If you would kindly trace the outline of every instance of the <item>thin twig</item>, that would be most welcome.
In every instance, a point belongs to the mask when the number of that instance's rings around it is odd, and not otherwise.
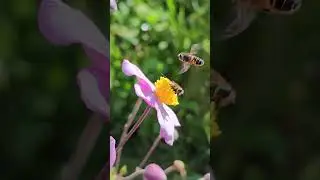
[[[141,170],[138,170],[129,175],[125,177],[123,177],[123,180],[131,180],[140,175],[144,173],[146,171],[143,169],[139,169]]]
[[[151,107],[149,106],[147,106],[143,113],[137,121],[133,126],[132,128],[129,132],[125,137],[123,141],[119,143],[118,147],[116,148],[117,154],[118,154],[121,149],[122,149],[125,144],[130,138],[137,129],[141,124],[147,116],[149,113],[151,109]]]
[[[142,103],[142,99],[140,98],[138,98],[135,104],[131,113],[129,114],[128,119],[124,126],[120,139],[119,144],[123,143],[123,140],[124,142],[126,136],[127,136],[128,131],[135,118],[138,111]],[[117,169],[119,165],[122,152],[122,147],[117,154],[117,158],[116,160],[115,167],[117,167]]]
[[[176,168],[172,165],[170,166],[164,170],[165,174],[168,174],[174,171],[176,171]]]
[[[128,131],[134,120],[138,111],[139,110],[142,103],[142,99],[140,98],[138,98],[135,104],[131,113],[129,114],[128,119],[124,126],[121,137],[120,138],[119,144],[124,141],[125,138],[128,132]],[[96,180],[101,180],[109,172],[108,170],[108,166],[107,162],[102,169],[101,169],[96,178]],[[119,166],[121,154],[122,148],[117,154],[117,158],[116,160],[115,167]]]
[[[147,153],[139,165],[140,168],[144,168],[143,167],[147,161],[158,145],[161,139],[161,135],[159,134],[155,140]]]
[[[93,114],[91,118],[89,119],[87,124],[80,137],[77,144],[76,150],[72,156],[71,157],[68,163],[62,171],[61,176],[62,176],[61,180],[77,180],[92,150],[100,133],[103,126],[103,121],[99,114]]]

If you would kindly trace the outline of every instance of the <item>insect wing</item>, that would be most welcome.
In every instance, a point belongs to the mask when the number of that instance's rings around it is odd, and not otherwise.
[[[256,11],[240,4],[236,4],[232,9],[230,13],[230,19],[232,19],[232,21],[230,24],[229,23],[225,29],[221,38],[223,40],[233,37],[241,33],[247,29],[256,17]]]
[[[197,54],[197,53],[201,48],[200,44],[194,44],[191,46],[190,53],[190,54],[194,55]]]
[[[184,73],[190,68],[190,64],[188,63],[182,63],[181,68],[178,74],[180,74]]]

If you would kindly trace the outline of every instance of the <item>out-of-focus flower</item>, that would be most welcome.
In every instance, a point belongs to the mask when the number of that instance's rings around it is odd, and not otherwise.
[[[210,177],[210,173],[208,173],[203,176],[203,180],[211,180]]]
[[[112,168],[115,162],[116,158],[116,149],[115,144],[116,146],[116,141],[111,135],[110,137],[110,169]]]
[[[84,13],[79,10],[73,8],[69,6],[60,0],[42,0],[38,14],[38,22],[39,28],[44,37],[48,39],[51,43],[59,45],[69,45],[75,43],[81,43],[85,48],[89,48],[94,50],[102,54],[106,57],[109,57],[109,46],[108,42],[99,29]]]
[[[60,0],[42,0],[38,12],[38,23],[39,29],[43,36],[50,42],[56,45],[68,45],[76,43],[81,44],[85,52],[91,61],[91,67],[81,70],[78,74],[78,80],[81,91],[81,96],[87,107],[91,110],[99,113],[108,117],[109,111],[108,103],[109,87],[109,73],[110,69],[109,62],[109,42],[96,25],[82,12],[69,6]]]
[[[177,95],[174,92],[169,83],[169,79],[162,77],[155,83],[155,85],[151,82],[137,66],[131,63],[127,60],[123,60],[122,65],[122,70],[126,76],[136,76],[138,82],[134,84],[134,87],[136,95],[144,100],[151,107],[156,109],[158,121],[160,125],[160,134],[168,145],[173,145],[174,140],[174,133],[175,127],[179,127],[180,124],[176,115],[171,108],[166,105],[177,105],[178,103]]]
[[[103,71],[94,67],[88,67],[90,68],[85,68],[80,71],[77,76],[78,82],[78,84],[80,88],[81,93],[81,97],[88,109],[103,115],[108,118],[109,112],[109,106],[107,102],[109,102],[109,93],[110,91],[108,82],[105,77],[109,77],[109,75],[108,71]]]
[[[209,175],[211,174],[209,173],[205,174],[204,176],[197,180],[215,180],[213,176]]]
[[[110,0],[110,9],[114,11],[115,11],[119,8],[117,8],[117,4],[116,0]]]
[[[154,163],[147,165],[145,169],[145,171],[143,175],[144,180],[167,180],[167,177],[164,171],[161,167]]]

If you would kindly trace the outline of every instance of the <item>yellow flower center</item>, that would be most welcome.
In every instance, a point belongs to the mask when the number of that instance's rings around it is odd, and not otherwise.
[[[161,78],[155,82],[155,94],[158,99],[161,103],[163,103],[167,105],[171,105],[175,106],[179,104],[178,100],[178,96],[175,93],[170,84],[171,81],[167,78],[163,77],[159,77]]]

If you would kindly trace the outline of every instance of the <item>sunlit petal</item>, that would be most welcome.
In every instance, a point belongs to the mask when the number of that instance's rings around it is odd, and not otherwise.
[[[155,107],[156,111],[157,111],[157,115],[158,121],[160,125],[160,134],[163,138],[167,144],[172,146],[174,141],[174,135],[175,127],[174,123],[171,118],[167,111],[166,110],[163,106],[163,104],[157,103]]]

